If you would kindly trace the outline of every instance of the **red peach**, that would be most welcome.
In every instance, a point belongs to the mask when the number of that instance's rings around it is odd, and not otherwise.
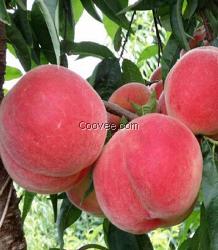
[[[218,49],[211,46],[200,47],[187,52],[173,67],[167,76],[165,88],[165,98],[168,115],[172,116],[180,120],[184,123],[196,134],[213,135],[218,133],[218,92],[217,83],[218,73],[217,69],[218,65]]]
[[[206,36],[206,32],[204,26],[199,27],[195,32],[194,31],[193,37],[191,40],[190,38],[189,45],[191,49],[198,47],[200,42],[204,42],[202,41],[204,40]]]
[[[162,71],[160,65],[152,74],[150,78],[151,83],[152,82],[154,81],[158,81],[162,80]]]
[[[82,179],[84,175],[86,175],[88,171],[85,169],[81,170],[79,173],[72,175],[64,177],[57,177],[47,176],[42,174],[34,173],[33,171],[29,170],[26,169],[16,163],[13,158],[8,155],[6,151],[5,152],[3,148],[2,155],[2,159],[4,163],[6,169],[8,173],[14,181],[27,190],[31,192],[39,193],[44,194],[54,194],[59,192],[63,192],[68,190],[74,185]]]
[[[0,109],[0,149],[4,164],[6,169],[19,168],[23,168],[21,170],[17,169],[16,173],[26,170],[31,172],[27,175],[36,178],[41,176],[52,177],[63,177],[70,178],[81,171],[84,167],[92,164],[98,157],[102,149],[106,136],[106,129],[81,129],[80,122],[92,123],[105,123],[107,119],[105,108],[101,99],[91,86],[77,74],[63,67],[54,65],[45,65],[34,69],[27,73],[6,96],[3,100]],[[54,188],[48,192],[57,192],[59,183],[57,181]],[[30,179],[34,183],[39,183],[38,180]],[[24,183],[18,181],[21,186]],[[14,178],[19,180],[19,176]],[[10,164],[16,164],[12,167]],[[60,187],[61,192],[64,189]]]
[[[159,99],[158,104],[158,112],[163,114],[167,115],[166,105],[165,100],[165,96],[163,91]]]
[[[164,88],[163,81],[161,80],[157,82],[156,82],[151,85],[150,84],[150,89],[153,93],[154,90],[156,93],[156,98],[159,99],[162,92],[163,92]]]
[[[69,199],[75,206],[84,211],[88,213],[92,214],[96,216],[104,216],[102,211],[97,201],[95,192],[94,190],[90,193],[89,193],[87,197],[84,197],[89,188],[91,176],[90,169],[89,172],[76,184],[67,192],[67,195]]]
[[[142,234],[159,227],[167,227],[181,222],[191,211],[193,207],[199,191],[202,175],[202,157],[199,144],[192,132],[182,123],[176,119],[160,114],[151,114],[135,119],[133,122],[138,124],[138,130],[132,130],[124,129],[117,132],[107,144],[96,164],[93,174],[94,185],[98,202],[106,217],[115,225],[121,229],[136,234]]]
[[[150,97],[150,91],[148,87],[143,84],[134,82],[133,83],[129,83],[122,86],[113,93],[109,99],[109,102],[111,102],[118,105],[127,110],[135,113],[135,109],[133,108],[132,103],[135,103],[139,105],[143,105],[147,103]],[[108,119],[109,123],[114,124],[118,127],[120,123],[121,118],[115,115],[109,114],[108,115]]]

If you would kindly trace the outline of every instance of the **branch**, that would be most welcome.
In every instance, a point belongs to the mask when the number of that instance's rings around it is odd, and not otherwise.
[[[153,16],[155,27],[156,34],[158,45],[158,66],[160,63],[161,54],[163,51],[163,47],[159,31],[158,26],[158,20],[156,15],[156,11],[154,10],[152,10]]]
[[[123,108],[116,104],[110,103],[112,102],[103,101],[106,109],[107,111],[108,112],[115,115],[120,116],[120,117],[125,116],[128,121],[132,121],[134,119],[138,117],[138,115],[127,110]]]
[[[122,49],[120,56],[119,60],[120,59],[124,56],[123,55],[125,50],[125,47],[128,41],[129,35],[130,37],[131,28],[134,18],[134,17],[136,13],[136,11],[134,11],[131,18],[128,29],[125,39],[123,44]]]
[[[8,176],[2,187],[0,189],[0,197],[4,192],[4,191],[11,180],[12,179]]]
[[[4,210],[0,219],[0,230],[2,226],[6,217],[8,210],[12,194],[13,188],[13,187],[12,183],[11,183],[9,191],[7,198],[7,199]]]

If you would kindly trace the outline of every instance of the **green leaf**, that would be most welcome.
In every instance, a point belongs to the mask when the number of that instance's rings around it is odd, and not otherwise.
[[[178,42],[174,37],[175,36],[171,35],[165,48],[164,47],[163,55],[161,61],[162,75],[163,79],[165,79],[168,73],[173,66],[176,62],[179,57],[180,50],[181,50],[180,46]]]
[[[24,197],[23,206],[22,219],[23,223],[31,207],[33,201],[36,195],[36,193],[28,192],[29,191],[24,191]]]
[[[215,145],[211,143],[207,140],[205,139],[202,144],[202,150],[204,162],[203,174],[202,185],[203,198],[206,211],[210,241],[211,245],[211,250],[214,249],[218,249],[218,166],[216,165],[215,156]]]
[[[122,80],[123,84],[125,83],[136,82],[143,83],[145,82],[139,69],[136,64],[135,64],[131,61],[127,59],[124,59],[122,65]]]
[[[57,211],[58,199],[58,195],[56,194],[52,194],[54,195],[50,195],[50,199],[52,204],[54,216],[54,222],[58,221],[57,220]]]
[[[150,59],[152,57],[156,56],[158,53],[158,45],[149,45],[151,46],[147,46],[140,54],[139,57],[138,62],[144,61]]]
[[[73,205],[68,199],[66,195],[62,202],[60,210],[58,215],[57,222],[58,234],[58,238],[61,250],[62,248],[63,250],[64,242],[63,238],[65,229],[66,229],[72,225],[80,216],[81,214],[81,210],[80,210],[74,206]]]
[[[95,89],[102,98],[103,99],[107,100],[114,91],[121,86],[121,71],[120,67],[119,60],[115,58],[111,59],[105,59],[97,65],[94,71],[92,76],[87,80],[91,80],[93,84]]]
[[[158,8],[164,5],[171,5],[175,3],[177,1],[175,0],[155,0],[157,1],[151,0],[138,0],[137,2],[129,6],[118,13],[119,14],[126,13],[124,12],[135,10],[150,10]]]
[[[125,250],[129,249],[134,250],[153,250],[153,247],[148,235],[134,235],[123,231],[119,229],[112,224],[106,221],[105,220],[104,224],[106,223],[108,224],[104,226],[104,233],[106,236],[106,241],[110,250]]]
[[[180,45],[178,41],[174,36],[172,33],[164,49],[161,62],[162,72],[162,76],[164,80],[165,80],[168,73],[173,66],[176,62],[180,55],[180,51],[181,49]],[[191,19],[191,20],[185,23],[185,29],[187,33],[188,34],[192,34],[196,25],[196,21],[195,19]]]
[[[17,5],[23,10],[26,11],[27,9],[26,10],[26,5],[25,0],[16,0]]]
[[[86,250],[90,249],[101,250],[110,250],[100,245],[94,244],[88,244],[78,249],[79,250]]]
[[[106,4],[106,2],[102,0],[93,0],[93,1],[96,5],[102,12],[104,14],[109,18],[120,26],[126,29],[130,28],[129,27],[129,22],[127,18],[123,15],[119,15],[119,17],[110,6],[109,8],[108,2],[108,0]],[[114,1],[113,2],[114,4]]]
[[[60,49],[59,32],[58,9],[58,0],[52,0],[54,1],[46,0],[36,0],[36,2],[41,10],[48,28],[52,42],[56,57],[57,64],[60,65]]]
[[[194,14],[197,9],[198,5],[198,0],[187,0],[187,6],[184,14],[184,18],[186,19],[190,19]]]
[[[96,9],[92,1],[88,0],[80,0],[82,4],[85,9],[91,16],[97,20],[97,21],[102,22],[101,18],[96,10]]]
[[[41,65],[45,60],[46,62],[45,58],[46,56],[47,61],[55,65],[57,63],[56,58],[56,56],[52,42],[49,32],[41,11],[39,7],[36,3],[36,1],[33,5],[31,13],[31,24],[33,32],[34,44],[34,48],[35,52],[39,58]]]
[[[189,238],[182,243],[178,250],[197,250],[195,249],[204,250],[209,250],[210,248],[210,241],[208,231],[208,225],[205,210],[203,203],[201,207],[201,212],[200,225],[195,232],[194,236],[191,238]]]
[[[141,105],[143,106],[137,104],[133,102],[131,104],[132,106],[135,110],[138,115],[141,116],[152,113],[155,113],[157,110],[157,104],[156,93],[157,92],[153,91],[148,101],[145,105]]]
[[[14,67],[10,66],[7,65],[6,68],[5,80],[8,81],[18,78],[22,76],[22,72],[18,69]]]
[[[108,35],[109,35],[112,40],[114,40],[116,34],[119,28],[119,25],[118,25],[105,15],[103,17],[103,23]]]
[[[76,54],[74,55],[79,55],[84,57],[91,56],[103,59],[104,58],[113,58],[115,57],[113,53],[105,46],[92,42],[82,42],[78,43],[70,43],[64,44],[66,51],[67,54],[69,55]]]
[[[182,16],[182,8],[183,0],[177,0],[177,1],[173,6],[172,4],[171,11],[171,16],[170,14],[171,20],[171,25],[173,33],[173,34],[176,38],[180,44],[180,46],[186,50],[189,50],[190,48],[188,42],[186,38],[186,36],[183,23]]]
[[[28,12],[23,10],[24,9],[18,8],[15,12],[13,16],[14,16],[14,22],[15,22],[18,29],[19,29],[23,36],[27,44],[28,44],[31,48],[33,43],[32,34],[31,25],[30,25],[28,16]]]
[[[6,26],[6,33],[8,41],[12,44],[15,50],[16,54],[22,65],[26,72],[27,71],[31,69],[31,59],[30,50],[24,38],[21,33],[17,28],[14,22],[11,20],[12,22],[10,26]]]
[[[122,28],[119,28],[116,33],[114,39],[113,43],[114,41],[114,48],[116,52],[117,50],[117,53],[120,49],[122,45],[122,37],[123,39],[122,34]]]
[[[77,23],[82,15],[84,10],[83,6],[80,0],[71,0],[71,1],[73,12],[74,19],[75,23]]]
[[[72,7],[71,0],[62,0],[64,1],[59,1],[59,20],[60,30],[60,34],[65,42],[67,41],[72,42],[74,41],[74,20],[73,11]]]
[[[11,24],[10,16],[8,15],[6,7],[5,2],[6,1],[2,0],[0,2],[0,21],[1,21],[6,24],[9,25]]]

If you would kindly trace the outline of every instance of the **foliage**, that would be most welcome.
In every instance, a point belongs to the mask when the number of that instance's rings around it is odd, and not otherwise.
[[[108,99],[112,92],[123,84],[133,81],[148,83],[152,72],[161,62],[163,78],[165,79],[169,71],[178,59],[181,49],[190,50],[188,41],[197,27],[203,24],[210,25],[212,32],[210,39],[216,47],[218,33],[217,24],[218,5],[216,1],[162,0],[151,1],[139,0],[132,5],[125,0],[93,0],[61,1],[35,0],[31,10],[27,10],[26,1],[20,0],[2,0],[0,4],[0,18],[6,25],[8,48],[20,61],[25,72],[39,65],[49,63],[68,66],[68,56],[75,54],[79,59],[89,56],[100,58],[101,60],[88,80],[103,99]],[[77,249],[83,245],[94,243],[112,250],[133,249],[131,250],[155,249],[159,250],[166,249],[193,250],[198,249],[213,250],[218,248],[218,177],[217,142],[203,137],[201,145],[204,158],[204,165],[203,178],[200,196],[192,213],[181,225],[168,229],[160,229],[145,235],[137,236],[119,230],[105,219],[103,227],[102,219],[95,218],[83,213],[69,202],[64,194],[53,195],[49,197],[32,194],[19,189],[18,193],[24,197],[20,205],[25,220],[24,227],[29,245],[29,249]],[[74,40],[75,26],[84,10],[104,26],[111,40],[110,47],[88,41],[77,43]],[[22,76],[22,71],[7,65],[6,74],[6,81]],[[152,98],[149,107],[145,105],[142,109],[143,114],[151,112],[157,107]],[[137,111],[142,107],[136,107]]]

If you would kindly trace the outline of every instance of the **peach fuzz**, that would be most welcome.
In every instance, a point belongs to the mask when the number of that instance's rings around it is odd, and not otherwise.
[[[159,99],[161,94],[162,94],[162,93],[164,89],[163,81],[161,80],[157,82],[156,82],[151,85],[150,86],[150,90],[151,92],[155,91],[156,93],[156,98]]]
[[[218,134],[218,90],[217,85],[218,73],[217,69],[218,65],[218,49],[211,46],[200,47],[187,52],[172,68],[167,77],[165,87],[165,98],[168,115],[172,116],[180,120],[184,123],[196,134],[211,135]]]
[[[96,164],[93,174],[94,185],[98,202],[106,217],[115,225],[121,229],[134,234],[142,234],[159,227],[165,227],[177,224],[187,217],[192,210],[199,191],[202,175],[202,157],[199,144],[192,132],[182,123],[174,118],[159,114],[151,114],[135,119],[131,122],[138,123],[139,130],[129,130],[125,129],[118,131],[106,145],[101,155]]]
[[[158,81],[162,80],[162,71],[160,65],[152,74],[150,78],[151,83],[152,82],[154,81]]]
[[[82,130],[79,125],[81,121],[91,123],[105,123],[107,118],[106,113],[102,100],[90,85],[77,74],[63,67],[54,65],[46,65],[33,69],[24,76],[6,96],[1,104],[0,113],[0,145],[1,151],[5,152],[15,161],[17,165],[22,167],[35,173],[57,177],[73,175],[94,162],[101,152],[106,136],[106,130],[102,129],[90,130]]]
[[[91,177],[91,172],[89,171],[79,182],[74,185],[73,186],[67,193],[68,198],[72,203],[74,205],[80,209],[90,214],[97,216],[104,216],[102,211],[97,201],[95,192],[94,190],[90,193],[89,193],[87,197],[84,197],[85,193],[88,191],[90,183]]]
[[[165,96],[163,91],[158,101],[158,112],[163,114],[167,115],[166,105],[165,100]]]
[[[118,105],[127,110],[135,113],[135,109],[133,108],[132,103],[135,103],[139,105],[143,105],[147,103],[150,97],[150,92],[149,88],[145,85],[141,83],[138,83],[134,82],[132,83],[128,83],[122,86],[115,91],[111,96],[108,101]],[[108,115],[108,121],[109,123],[114,124],[118,127],[120,123],[121,118],[115,115],[109,114]]]

